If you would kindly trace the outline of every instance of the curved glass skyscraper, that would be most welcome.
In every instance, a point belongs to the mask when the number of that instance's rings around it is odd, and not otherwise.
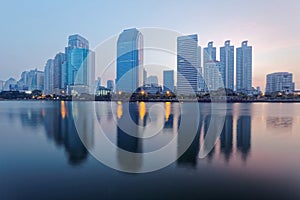
[[[142,86],[143,82],[143,37],[140,31],[135,28],[127,29],[122,32],[119,36],[117,43],[117,60],[116,75],[117,73],[116,82],[116,87],[117,91],[126,92],[130,93],[135,91],[138,87]]]

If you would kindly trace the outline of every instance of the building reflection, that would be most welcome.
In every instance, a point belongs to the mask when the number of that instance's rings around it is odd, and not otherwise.
[[[169,129],[173,128],[174,118],[174,114],[172,113],[171,102],[166,102],[165,105],[165,119],[164,128],[168,129],[171,128]]]
[[[251,144],[251,117],[249,116],[240,116],[237,121],[237,142],[236,147],[237,145],[237,150],[242,154],[242,158],[244,161],[248,159],[247,158],[250,152]]]
[[[279,132],[284,133],[285,129],[287,131],[292,129],[293,122],[293,118],[291,117],[280,117],[276,116],[278,117],[268,117],[267,120],[267,127],[268,129],[272,129]]]
[[[221,153],[225,156],[225,160],[228,162],[229,161],[233,151],[233,116],[231,115],[227,116],[226,116],[223,129],[221,134],[220,137],[220,149]]]
[[[208,133],[210,125],[211,125],[211,117],[212,117],[209,113],[208,115],[204,115],[203,118],[204,118],[204,122],[202,123],[204,123],[203,136],[203,141],[204,141]],[[208,161],[211,161],[213,158],[215,154],[215,146],[213,146],[213,147],[209,153],[208,152],[206,159],[207,157]]]
[[[118,150],[117,153],[118,162],[121,168],[128,170],[137,170],[141,167],[142,163],[142,156],[138,157],[136,153],[142,153],[142,142],[140,138],[140,133],[141,125],[145,125],[146,115],[146,106],[144,102],[138,104],[136,103],[131,103],[127,102],[125,103],[119,102],[117,106],[117,117],[118,115],[117,122],[117,146],[122,150]]]
[[[198,155],[200,148],[200,139],[203,122],[202,116],[200,113],[198,120],[198,127],[197,132],[190,145],[184,153],[178,158],[177,162],[178,166],[189,167],[196,168],[198,159]],[[193,135],[194,134],[189,131],[190,126],[186,126],[184,127],[180,127],[179,131],[178,132],[178,153],[179,153],[183,152],[181,148],[184,148],[189,137]],[[178,120],[181,120],[181,114],[179,118],[178,116]],[[180,124],[180,122],[177,123]]]
[[[83,125],[76,126],[78,127],[81,134],[81,138],[79,137],[78,132],[75,125],[73,116],[72,103],[68,102],[61,101],[56,103],[54,107],[49,108],[45,109],[44,114],[44,124],[47,136],[55,141],[56,144],[64,147],[67,153],[69,162],[72,165],[77,165],[84,162],[88,156],[88,152],[80,139],[84,139],[86,144],[91,146],[93,139],[93,120],[91,120],[91,113],[89,113],[88,109],[82,109],[81,113],[82,117],[85,121],[82,121]]]

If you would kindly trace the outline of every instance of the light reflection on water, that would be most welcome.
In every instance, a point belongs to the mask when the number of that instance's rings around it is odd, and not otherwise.
[[[161,198],[166,197],[181,198],[188,194],[194,197],[213,195],[229,195],[242,198],[256,187],[259,196],[268,194],[289,199],[287,193],[296,200],[299,196],[300,170],[299,154],[300,150],[300,104],[233,104],[228,104],[224,127],[216,145],[205,159],[199,159],[198,154],[200,146],[206,135],[211,119],[210,104],[200,104],[201,112],[198,131],[192,143],[185,153],[172,165],[164,169],[149,174],[132,176],[108,168],[97,161],[90,155],[78,136],[72,116],[77,115],[86,115],[82,131],[86,131],[84,139],[89,148],[98,148],[99,142],[89,112],[81,113],[72,108],[71,102],[15,102],[0,102],[1,133],[0,152],[1,163],[0,168],[0,195],[1,199],[18,199],[19,194],[32,199],[38,199],[41,195],[50,199],[59,197],[63,199],[71,197],[79,198],[88,196],[117,198],[124,193],[124,198],[130,198],[134,194],[138,197],[143,197],[146,192],[150,198],[159,195],[153,191],[161,190]],[[125,113],[126,106],[121,103],[96,102],[97,120],[107,131],[107,137],[119,147],[132,152],[148,152],[157,150],[170,142],[178,132],[182,115],[179,103],[157,103],[161,110],[150,114],[148,109],[155,103],[145,103],[133,104],[131,111],[131,120],[140,126],[136,129],[132,130],[132,134],[140,134],[152,122],[162,122],[163,129],[155,136],[142,140],[129,135],[116,125],[120,123],[126,123]],[[122,159],[122,155],[116,154],[114,158],[122,168],[126,168],[127,161]],[[66,188],[65,190],[53,192],[52,196],[44,196],[48,188]],[[81,190],[75,191],[70,188],[77,184],[81,185]],[[144,164],[142,160],[136,160],[136,167],[140,168]],[[177,137],[177,148],[184,142],[181,137]],[[176,157],[179,149],[175,149],[169,155]],[[174,191],[173,187],[181,187],[181,190]],[[39,193],[33,193],[34,188],[38,188]],[[149,186],[149,181],[154,184],[158,187]],[[101,186],[107,190],[97,190]],[[218,192],[211,192],[214,188]],[[228,189],[223,191],[222,186]],[[145,192],[135,191],[139,189]],[[203,188],[200,192],[198,187]],[[114,194],[115,189],[119,192]],[[81,102],[85,104],[92,102]],[[257,184],[263,181],[264,184]],[[41,179],[46,181],[41,183]]]

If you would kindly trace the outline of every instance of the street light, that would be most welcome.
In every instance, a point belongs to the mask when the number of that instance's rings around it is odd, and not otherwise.
[[[170,95],[170,91],[168,91],[170,90],[166,91],[166,95],[169,96]]]

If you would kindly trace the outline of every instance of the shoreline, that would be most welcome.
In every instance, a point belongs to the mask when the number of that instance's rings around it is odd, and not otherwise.
[[[38,99],[40,100],[34,99],[0,99],[0,102],[11,101],[26,101],[30,102],[35,101],[50,101],[55,102],[68,101],[72,102],[73,101],[92,102],[142,102],[152,102],[160,103],[158,102],[166,103],[164,102],[179,103],[186,103],[190,102],[205,103],[300,103],[300,99],[285,99],[261,100],[229,100],[225,101],[221,100],[213,100],[215,101],[207,100],[197,100],[199,101],[194,100],[190,100],[186,99],[187,100],[169,99],[158,99],[160,100],[154,99],[147,99],[135,100],[129,101],[120,99],[108,100],[95,100],[83,99],[79,100],[61,99]]]

